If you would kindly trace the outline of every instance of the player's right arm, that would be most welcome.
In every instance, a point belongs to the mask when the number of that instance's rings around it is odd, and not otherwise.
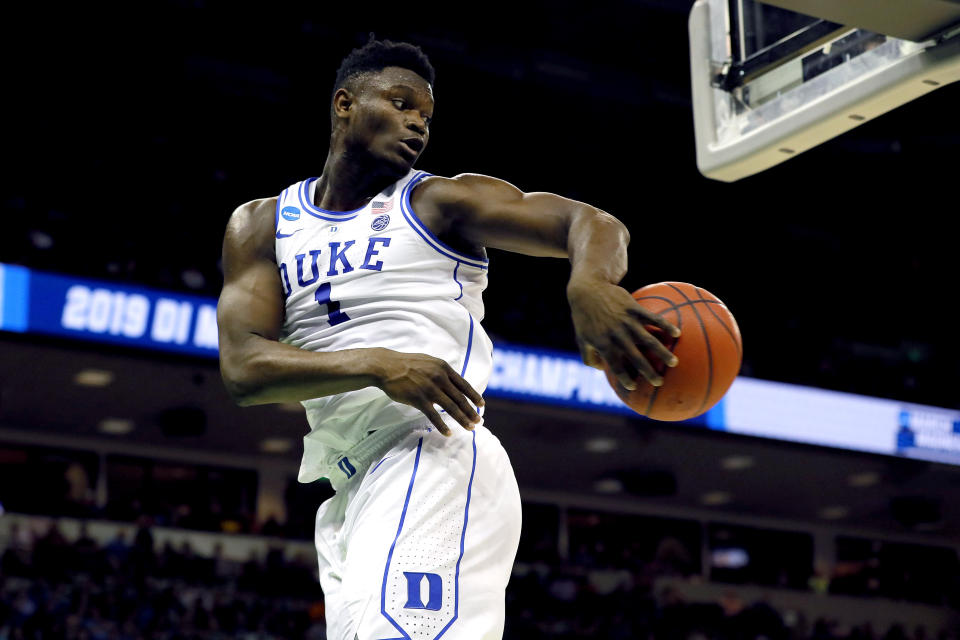
[[[293,402],[375,386],[381,388],[390,398],[421,410],[443,434],[450,433],[434,406],[439,405],[467,429],[480,419],[470,403],[483,405],[482,397],[447,362],[425,354],[405,354],[382,348],[354,349],[320,353],[308,351],[279,342],[284,316],[284,296],[275,256],[275,198],[250,201],[232,214],[226,230],[223,247],[224,284],[218,304],[220,367],[225,386],[235,401],[242,406],[281,402]]]

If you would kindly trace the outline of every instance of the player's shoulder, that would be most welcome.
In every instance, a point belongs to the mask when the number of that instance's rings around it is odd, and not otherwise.
[[[278,197],[274,197],[262,198],[249,201],[235,208],[230,218],[230,224],[249,224],[266,219],[275,224],[275,213],[277,205]]]
[[[228,222],[228,230],[245,234],[256,233],[265,229],[269,229],[271,235],[276,224],[276,212],[278,196],[252,200],[237,207],[232,213]]]
[[[420,199],[427,199],[431,202],[440,205],[452,205],[465,202],[477,197],[486,198],[521,192],[515,186],[499,178],[476,173],[464,173],[451,177],[431,176],[422,180],[415,193]]]
[[[277,197],[268,197],[249,201],[239,206],[233,211],[227,224],[226,241],[237,246],[258,247],[267,252],[272,251],[275,236]]]

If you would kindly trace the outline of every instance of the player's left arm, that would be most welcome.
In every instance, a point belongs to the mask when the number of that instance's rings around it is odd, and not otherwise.
[[[625,388],[634,389],[636,374],[641,374],[655,386],[663,383],[644,351],[654,355],[670,366],[676,365],[676,358],[644,325],[653,325],[677,337],[679,330],[657,314],[646,311],[618,284],[626,273],[629,234],[625,226],[610,214],[590,205],[546,192],[525,193],[505,181],[481,175],[467,174],[452,178],[429,178],[413,192],[413,210],[424,213],[428,224],[440,238],[456,238],[462,246],[478,251],[485,246],[534,256],[565,257],[572,263],[567,292],[581,356],[586,364],[600,369],[604,360]]]

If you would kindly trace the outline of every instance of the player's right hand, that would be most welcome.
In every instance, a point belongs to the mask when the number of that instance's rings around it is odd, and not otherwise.
[[[671,368],[679,363],[676,357],[646,326],[655,326],[671,337],[679,337],[681,331],[660,315],[649,311],[636,303],[630,293],[618,285],[602,281],[579,281],[572,279],[567,290],[578,345],[584,364],[602,370],[607,366],[625,389],[634,390],[637,386],[636,380],[640,375],[655,387],[663,385],[663,378],[651,360],[651,354]]]
[[[473,406],[484,406],[484,401],[481,395],[445,361],[425,354],[411,354],[382,349],[375,355],[377,386],[393,400],[418,408],[444,436],[450,436],[451,432],[434,405],[439,406],[467,430],[471,430],[482,419]]]

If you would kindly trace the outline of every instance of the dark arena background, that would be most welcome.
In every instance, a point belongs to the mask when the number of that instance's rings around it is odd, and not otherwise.
[[[325,612],[312,542],[313,518],[330,485],[295,482],[306,424],[300,405],[233,406],[220,382],[211,312],[222,283],[219,259],[225,223],[236,206],[322,172],[329,135],[329,100],[339,60],[370,35],[420,44],[437,69],[431,143],[417,166],[434,174],[483,173],[503,178],[526,191],[553,191],[616,214],[631,230],[629,290],[664,280],[692,282],[721,297],[738,319],[745,347],[741,376],[720,408],[700,420],[676,424],[651,422],[612,403],[574,362],[576,349],[565,294],[568,263],[491,251],[484,324],[498,349],[485,420],[511,454],[524,500],[524,534],[507,596],[506,638],[857,640],[956,640],[960,599],[960,340],[955,321],[957,246],[953,224],[960,134],[958,85],[947,86],[753,177],[729,184],[702,177],[695,161],[687,25],[691,2],[679,0],[482,3],[237,3],[196,0],[105,6],[40,4],[3,10],[4,117],[0,289],[0,639],[325,638]]]

